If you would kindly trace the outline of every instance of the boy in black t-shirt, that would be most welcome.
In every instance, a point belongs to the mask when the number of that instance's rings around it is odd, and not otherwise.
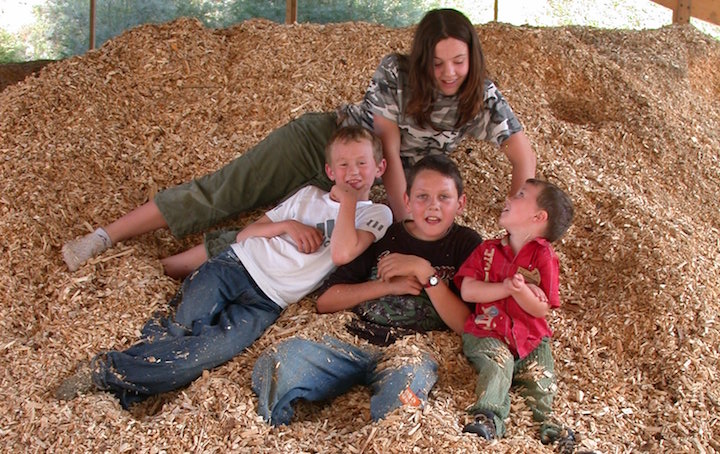
[[[412,219],[391,226],[385,237],[352,262],[337,269],[324,284],[317,302],[318,311],[322,313],[353,309],[360,317],[348,326],[351,333],[377,344],[388,345],[399,335],[449,327],[455,332],[462,333],[463,324],[470,311],[452,282],[453,275],[482,239],[474,230],[455,224],[454,219],[465,207],[462,179],[456,165],[446,156],[428,156],[417,163],[410,171],[405,202]],[[298,399],[312,401],[325,400],[341,394],[357,384],[372,386],[371,415],[375,421],[401,405],[421,406],[437,379],[437,363],[429,349],[413,347],[413,351],[405,356],[396,345],[384,349],[364,343],[360,347],[334,337],[326,336],[320,341],[294,337],[262,353],[254,368],[252,386],[258,397],[258,412],[273,425],[289,424],[293,414],[292,403]],[[392,361],[391,356],[402,357],[402,361]]]

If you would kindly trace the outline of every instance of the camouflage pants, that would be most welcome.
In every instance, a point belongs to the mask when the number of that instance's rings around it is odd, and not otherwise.
[[[556,390],[554,367],[549,338],[544,338],[541,344],[526,357],[522,359],[516,359],[504,342],[494,338],[479,338],[467,333],[463,335],[463,351],[478,374],[475,392],[477,397],[476,403],[469,409],[470,414],[482,411],[492,411],[495,415],[494,420],[498,437],[503,436],[505,429],[504,420],[508,417],[510,410],[510,400],[509,391],[512,385],[516,386],[532,411],[535,422],[548,422],[552,409],[552,403]],[[541,431],[551,430],[555,427],[542,424]]]

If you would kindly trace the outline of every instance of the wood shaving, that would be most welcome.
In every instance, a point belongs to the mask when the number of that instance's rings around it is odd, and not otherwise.
[[[123,349],[133,344],[144,321],[173,295],[180,283],[163,275],[158,259],[201,241],[198,235],[177,241],[165,230],[119,244],[73,273],[68,273],[59,253],[64,242],[110,221],[148,200],[156,191],[217,169],[279,126],[305,112],[330,110],[344,102],[359,102],[381,57],[392,51],[408,51],[413,28],[392,29],[364,23],[282,25],[255,19],[224,30],[208,30],[194,19],[134,28],[85,55],[53,63],[0,93],[0,237],[0,299],[0,446],[4,452],[293,452],[297,453],[554,452],[541,444],[525,405],[514,392],[506,438],[489,443],[462,432],[466,408],[474,402],[474,373],[463,354],[457,334],[434,332],[418,341],[431,344],[440,361],[439,379],[425,408],[399,409],[378,423],[369,420],[369,390],[359,387],[327,404],[301,404],[291,426],[271,428],[258,417],[250,380],[253,363],[262,351],[291,336],[340,332],[344,315],[317,315],[311,298],[289,308],[255,345],[227,364],[209,372],[184,389],[153,398],[127,412],[107,393],[90,394],[65,403],[53,399],[54,388],[83,360],[104,349]],[[720,452],[719,369],[720,249],[718,191],[720,184],[720,43],[687,25],[642,31],[602,30],[584,27],[539,28],[489,24],[478,27],[491,75],[523,123],[538,155],[538,174],[568,190],[576,205],[576,220],[567,235],[555,245],[561,260],[561,308],[550,316],[559,392],[554,404],[556,415],[583,437],[579,449],[601,452]],[[470,139],[454,154],[467,182],[468,208],[460,220],[488,237],[499,234],[496,221],[509,185],[510,165],[496,148]],[[258,210],[232,222],[239,226],[258,216]]]

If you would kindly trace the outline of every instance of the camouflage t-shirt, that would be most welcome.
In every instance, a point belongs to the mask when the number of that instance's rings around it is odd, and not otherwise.
[[[396,123],[401,131],[400,155],[404,163],[412,165],[427,154],[447,154],[453,151],[466,135],[499,145],[513,134],[522,130],[522,126],[506,101],[494,84],[486,79],[484,86],[484,108],[476,117],[466,124],[456,129],[455,125],[458,119],[458,109],[457,96],[445,96],[438,92],[434,100],[431,120],[434,127],[420,128],[412,117],[405,115],[405,110],[410,94],[408,84],[408,74],[400,68],[397,54],[391,54],[383,58],[374,74],[362,102],[354,105],[345,105],[340,108],[340,116],[344,118],[343,125],[358,124],[372,130],[373,126],[373,115],[377,114]]]
[[[459,291],[453,283],[453,277],[468,256],[481,242],[481,236],[472,229],[454,224],[446,236],[436,241],[422,241],[410,235],[401,221],[389,227],[385,236],[371,246],[351,263],[341,266],[331,274],[321,287],[321,293],[336,284],[356,284],[377,278],[377,263],[380,258],[390,253],[398,253],[418,256],[426,259],[432,264],[440,278],[459,296]],[[444,329],[447,327],[435,310],[427,294],[423,291],[419,296],[405,295],[397,296],[391,295],[361,303],[353,309],[363,321],[373,325],[378,329],[382,327],[399,328],[399,333]],[[372,341],[370,337],[384,337],[375,333],[353,330],[354,334]]]

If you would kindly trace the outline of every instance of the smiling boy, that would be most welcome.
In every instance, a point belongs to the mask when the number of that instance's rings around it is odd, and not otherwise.
[[[187,385],[207,370],[227,362],[254,342],[288,305],[295,303],[317,287],[335,267],[351,261],[382,236],[392,221],[392,213],[387,206],[371,203],[369,193],[375,179],[382,175],[385,165],[379,140],[369,131],[360,127],[345,127],[337,130],[329,142],[326,151],[326,173],[335,184],[329,193],[313,186],[306,186],[241,231],[232,246],[208,261],[186,278],[180,290],[170,303],[170,314],[166,317],[154,317],[146,323],[139,342],[127,350],[102,353],[61,384],[55,393],[58,399],[70,399],[87,391],[104,390],[115,394],[124,408],[151,396]]]
[[[347,328],[359,339],[348,342],[327,335],[319,341],[296,337],[275,346],[262,354],[254,367],[252,384],[258,398],[258,413],[273,425],[290,424],[294,411],[292,405],[298,398],[312,401],[325,400],[344,393],[356,384],[371,386],[374,392],[370,403],[372,420],[378,420],[402,405],[421,406],[437,379],[437,362],[425,345],[404,355],[400,346],[380,348],[365,341],[385,346],[393,343],[398,335],[450,328],[459,333],[470,309],[461,300],[452,280],[454,273],[482,239],[476,232],[453,222],[465,207],[462,179],[456,165],[447,157],[438,155],[423,158],[410,170],[404,202],[413,219],[391,225],[385,237],[352,262],[337,269],[323,285],[316,307],[320,313],[353,309],[358,316]],[[396,361],[401,355],[409,360]]]

